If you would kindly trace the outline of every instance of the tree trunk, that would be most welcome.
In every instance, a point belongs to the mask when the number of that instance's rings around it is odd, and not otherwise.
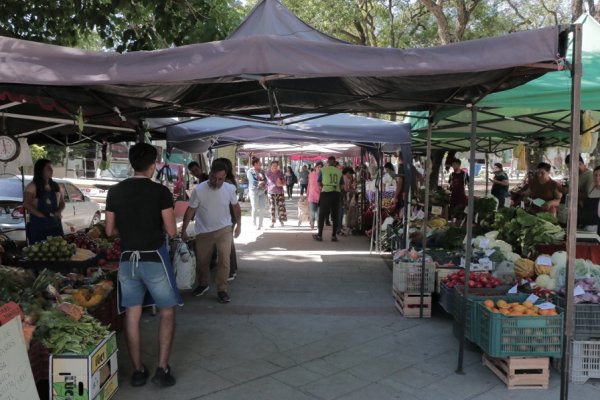
[[[583,13],[583,0],[572,0],[572,22],[575,22]]]
[[[446,150],[432,150],[431,158],[432,160],[431,164],[432,168],[428,188],[433,189],[437,188],[439,179],[440,169],[442,165],[442,162],[446,153]]]

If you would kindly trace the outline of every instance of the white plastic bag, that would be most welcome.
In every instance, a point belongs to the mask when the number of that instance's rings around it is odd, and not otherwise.
[[[175,273],[177,287],[181,290],[189,290],[194,286],[196,278],[196,259],[194,253],[189,248],[185,242],[181,241],[176,248],[173,259],[173,265]]]

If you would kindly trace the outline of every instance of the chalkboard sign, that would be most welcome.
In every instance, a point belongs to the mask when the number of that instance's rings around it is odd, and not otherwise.
[[[0,400],[39,400],[39,399],[27,353],[20,317],[16,317],[4,325],[0,326]]]

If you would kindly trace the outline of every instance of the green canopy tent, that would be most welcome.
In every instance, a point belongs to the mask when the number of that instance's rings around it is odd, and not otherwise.
[[[533,143],[543,147],[558,146],[567,146],[570,139],[571,73],[566,67],[563,71],[545,75],[524,85],[510,90],[490,94],[476,104],[478,108],[476,150],[493,153],[513,148],[520,142]],[[582,52],[583,71],[581,97],[581,110],[591,110],[595,120],[600,121],[600,39],[600,24],[591,15],[582,15],[577,22],[582,24],[583,33]],[[434,113],[432,145],[433,149],[445,149],[468,150],[470,145],[469,139],[471,118],[471,111],[464,108],[456,108],[446,107]],[[424,147],[427,133],[427,113],[410,113],[407,122],[411,123],[413,136],[412,141],[413,148]],[[572,38],[570,38],[566,61],[572,57]]]

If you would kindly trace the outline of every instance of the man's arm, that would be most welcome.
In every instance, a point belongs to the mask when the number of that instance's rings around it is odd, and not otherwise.
[[[232,205],[232,208],[235,220],[234,236],[235,238],[239,237],[239,236],[241,232],[241,209],[239,203],[234,204],[236,205]]]
[[[182,235],[181,235],[183,240],[186,241],[188,240],[187,229],[189,223],[195,215],[196,209],[188,206],[185,213],[183,218],[182,229]]]
[[[177,234],[176,221],[175,223],[174,209],[171,207],[161,210],[161,217],[163,222],[163,226],[165,231],[171,239]]]
[[[114,212],[109,211],[105,211],[105,229],[107,237],[118,236],[119,233],[116,224],[115,216]]]

